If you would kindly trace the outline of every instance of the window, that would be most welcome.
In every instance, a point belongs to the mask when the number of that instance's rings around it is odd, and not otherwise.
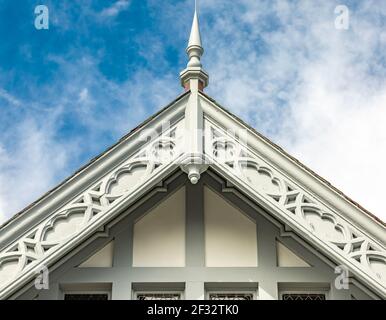
[[[209,300],[256,300],[258,296],[258,284],[253,282],[244,283],[232,282],[223,282],[221,283],[218,282],[214,283],[205,283],[206,299]]]
[[[132,299],[135,300],[180,300],[184,299],[185,283],[133,283],[132,286],[133,294]]]
[[[64,300],[105,300],[109,300],[109,294],[107,293],[67,293],[65,294],[64,295]]]
[[[136,300],[181,300],[181,293],[175,292],[140,292],[135,294],[137,295],[135,296]]]
[[[98,301],[106,300],[110,300],[111,298],[112,287],[112,283],[67,283],[65,284],[60,284],[61,299],[68,300],[100,300]]]
[[[252,300],[255,298],[254,297],[253,293],[238,293],[232,292],[234,293],[209,293],[209,300]]]
[[[329,299],[329,295],[330,285],[327,283],[279,283],[278,290],[279,288],[279,299],[291,301],[296,300],[309,300],[307,301],[316,300],[325,300]]]
[[[282,300],[322,300],[326,300],[326,295],[323,293],[285,293],[283,294],[282,295]]]

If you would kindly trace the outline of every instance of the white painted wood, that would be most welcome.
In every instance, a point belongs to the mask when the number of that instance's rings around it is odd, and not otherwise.
[[[231,205],[209,188],[205,187],[204,194],[205,226],[205,246],[206,266],[211,267],[250,267],[257,266],[257,246],[256,223]]]
[[[17,274],[18,270],[18,260],[10,260],[3,262],[0,266],[0,284],[5,282],[10,278],[14,277]]]
[[[133,267],[183,267],[185,264],[185,188],[182,188],[134,224],[133,257]]]

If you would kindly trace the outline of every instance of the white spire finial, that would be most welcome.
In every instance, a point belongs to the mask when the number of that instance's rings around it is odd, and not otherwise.
[[[208,76],[204,70],[202,69],[202,65],[200,59],[204,52],[204,50],[202,46],[201,39],[197,9],[197,1],[195,1],[195,8],[193,20],[189,40],[188,45],[186,51],[189,57],[189,61],[186,69],[182,71],[180,75],[182,85],[187,91],[188,89],[192,90],[191,81],[196,80],[199,90],[203,90],[208,84]]]
[[[203,47],[202,47],[200,31],[199,24],[197,9],[197,1],[195,1],[195,10],[192,24],[191,31],[188,44],[187,51],[190,61],[189,60],[188,66],[199,67],[201,67],[200,59],[204,51]]]
[[[199,25],[197,10],[197,1],[195,1],[195,9],[193,21],[190,36],[188,46],[188,48],[194,46],[198,46],[202,48],[200,32]]]

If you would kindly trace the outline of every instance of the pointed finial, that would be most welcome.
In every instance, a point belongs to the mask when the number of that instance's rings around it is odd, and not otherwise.
[[[200,60],[204,52],[202,45],[199,25],[199,21],[197,9],[197,0],[195,2],[195,8],[193,20],[189,40],[188,45],[186,51],[189,57],[189,61],[185,70],[180,73],[182,87],[183,86],[186,90],[192,89],[189,82],[194,79],[199,80],[198,86],[199,90],[203,90],[208,84],[208,76],[202,68],[202,65]]]
[[[192,24],[191,31],[189,39],[188,46],[186,50],[190,59],[188,66],[200,67],[201,66],[200,59],[204,51],[203,47],[202,47],[198,16],[197,9],[197,1],[195,1],[195,10]]]
[[[197,3],[195,0],[195,9],[190,36],[187,50],[188,49],[193,46],[197,46],[202,48],[201,39],[200,33],[198,16],[197,11]]]

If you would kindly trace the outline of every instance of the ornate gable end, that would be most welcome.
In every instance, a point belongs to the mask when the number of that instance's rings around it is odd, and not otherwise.
[[[17,215],[1,228],[2,239],[0,255],[0,299],[7,296],[34,276],[36,270],[40,270],[44,266],[49,267],[51,262],[63,256],[89,235],[99,228],[103,227],[106,222],[119,212],[148,191],[176,168],[182,155],[183,143],[184,110],[189,93],[183,95],[157,115],[151,118],[138,130],[120,140],[120,142],[48,194]],[[35,225],[30,222],[31,218],[39,221]],[[67,200],[63,203],[60,201],[64,195]],[[14,237],[17,232],[21,233],[19,237]],[[83,190],[79,192],[73,191],[79,189]]]
[[[45,267],[49,268],[69,256],[71,252],[98,231],[103,233],[108,223],[137,201],[145,201],[153,189],[160,185],[176,170],[184,171],[192,184],[197,184],[203,172],[210,168],[227,183],[222,192],[236,190],[246,199],[258,205],[284,225],[284,233],[295,233],[334,263],[348,269],[350,273],[381,297],[386,298],[386,226],[274,144],[221,107],[202,92],[209,82],[208,74],[203,70],[200,59],[204,51],[201,42],[197,14],[195,13],[187,51],[189,58],[187,66],[180,74],[181,83],[186,92],[164,109],[122,139],[115,145],[53,190],[21,212],[0,228],[0,299],[8,298],[32,282],[38,271]]]
[[[341,195],[336,195],[336,191],[309,170],[284,153],[281,149],[246,125],[218,105],[206,95],[200,94],[200,103],[204,112],[205,150],[205,156],[209,164],[222,176],[228,180],[229,184],[238,188],[286,224],[288,230],[293,230],[299,233],[339,264],[346,266],[355,275],[372,284],[382,296],[386,296],[386,251],[385,242],[386,230],[385,225],[377,221]],[[358,211],[362,219],[366,218],[365,223],[361,220],[353,218]],[[331,195],[326,198],[325,188],[329,188]],[[309,180],[313,180],[314,184],[311,189]],[[304,176],[296,174],[301,170]],[[349,210],[342,211],[345,205]]]

